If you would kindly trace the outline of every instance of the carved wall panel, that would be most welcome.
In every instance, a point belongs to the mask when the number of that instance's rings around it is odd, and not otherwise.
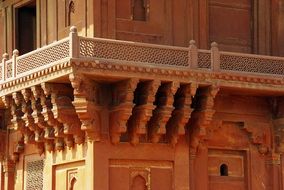
[[[26,156],[25,159],[25,189],[43,190],[43,179],[44,159],[37,155],[34,155],[30,156]]]
[[[85,186],[86,185],[85,181],[88,176],[85,177],[85,162],[83,161],[79,161],[77,162],[73,162],[65,164],[57,165],[54,166],[54,170],[53,174],[55,181],[55,189],[77,190],[86,189]]]
[[[110,160],[109,169],[109,184],[110,190],[149,190],[154,189],[152,190],[159,189],[168,190],[172,189],[173,183],[173,163],[168,161],[145,161],[139,160],[141,161],[135,160]]]
[[[221,50],[227,50],[241,52],[245,52],[249,53],[252,52],[252,42],[253,44],[252,37],[252,9],[253,5],[251,0],[234,1],[218,0],[209,0],[209,38],[210,42],[217,41]]]
[[[170,21],[171,15],[171,7],[168,1],[142,0],[127,0],[123,2],[115,0],[115,31],[116,39],[128,40],[135,41],[152,43],[165,44],[169,44],[171,40],[171,35],[170,37],[171,29]]]
[[[208,153],[208,164],[209,186],[209,190],[230,189],[234,189],[243,190],[247,189],[247,179],[246,155],[244,151],[238,151],[218,150],[210,149]]]
[[[58,15],[60,15],[58,18],[58,31],[59,39],[63,38],[67,36],[68,36],[70,26],[75,26],[78,28],[78,32],[85,37],[87,28],[86,23],[87,16],[86,9],[86,1],[74,0],[60,0],[62,1],[58,1]]]

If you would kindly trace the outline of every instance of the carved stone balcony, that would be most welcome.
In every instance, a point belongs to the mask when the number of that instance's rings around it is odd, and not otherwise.
[[[203,50],[197,49],[194,41],[190,41],[189,48],[148,44],[97,38],[89,38],[77,36],[76,28],[72,28],[69,37],[46,46],[21,56],[18,56],[19,52],[15,50],[11,59],[8,60],[8,55],[4,53],[2,63],[0,66],[0,81],[1,96],[9,94],[18,89],[48,81],[61,79],[80,67],[97,69],[101,71],[106,70],[120,72],[125,72],[129,69],[133,71],[147,74],[152,73],[157,73],[170,76],[177,76],[216,81],[224,80],[231,81],[249,82],[267,84],[283,84],[284,68],[284,58],[278,57],[236,53],[219,51],[217,43],[213,42],[211,50]]]
[[[214,112],[214,98],[220,89],[245,90],[256,93],[264,93],[271,95],[283,94],[284,90],[284,58],[278,57],[254,55],[219,51],[217,43],[212,43],[211,50],[200,50],[195,46],[195,42],[191,40],[188,48],[130,42],[96,38],[78,37],[76,28],[72,27],[69,37],[24,55],[20,56],[16,49],[13,53],[12,59],[8,59],[8,55],[4,53],[0,71],[0,95],[6,108],[10,110],[12,127],[23,135],[19,142],[27,144],[36,143],[40,151],[62,150],[65,145],[70,148],[75,144],[82,144],[85,137],[97,141],[107,134],[113,144],[127,141],[134,145],[140,142],[162,143],[167,142],[174,146],[178,142],[178,138],[186,134],[189,125],[194,126],[190,132],[193,136],[191,146],[196,149],[199,137],[204,136],[204,132],[212,119]],[[194,95],[199,96],[200,104],[194,110],[191,106]]]

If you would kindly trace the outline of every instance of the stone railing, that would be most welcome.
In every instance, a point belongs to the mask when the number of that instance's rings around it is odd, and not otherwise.
[[[20,56],[18,50],[14,50],[13,53],[12,59],[8,60],[8,54],[4,54],[3,57],[1,67],[1,74],[0,78],[2,82],[12,80],[20,77],[24,75],[32,72],[36,69],[37,70],[41,68],[46,67],[50,64],[63,59],[69,57],[69,38],[64,39],[51,44],[44,47]]]
[[[77,31],[75,27],[71,27],[70,33],[69,37],[46,46],[21,56],[17,50],[13,51],[12,59],[8,60],[8,54],[3,54],[2,64],[0,64],[0,84],[28,75],[46,68],[63,59],[73,58],[94,59],[119,60],[130,63],[138,63],[151,64],[157,66],[181,67],[186,69],[190,69],[219,72],[234,72],[243,73],[247,75],[248,73],[265,75],[266,74],[273,75],[273,77],[284,77],[284,58],[278,57],[226,52],[219,51],[217,43],[213,42],[210,50],[203,50],[197,49],[194,40],[190,41],[189,47],[179,47],[132,42],[98,38],[88,38],[78,36]]]

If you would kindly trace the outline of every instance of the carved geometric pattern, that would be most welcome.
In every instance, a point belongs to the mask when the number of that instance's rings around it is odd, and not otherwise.
[[[198,54],[198,68],[203,68],[210,69],[211,67],[211,54],[208,50],[208,52],[203,52],[199,51]]]
[[[26,167],[27,174],[26,179],[26,189],[33,190],[42,190],[43,188],[43,176],[44,160],[36,160],[38,161],[33,161],[27,162]]]
[[[256,57],[256,55],[253,57],[246,56],[242,55],[229,55],[221,54],[220,57],[221,62],[219,67],[223,70],[241,71],[246,72],[258,73],[273,74],[280,75],[284,75],[284,60],[280,59],[261,57]]]
[[[12,68],[12,60],[10,60],[6,62],[6,77],[7,79],[12,77],[12,71],[13,73]]]
[[[54,45],[50,47],[34,53],[30,55],[27,55],[18,57],[17,64],[17,74],[20,74],[38,67],[46,65],[56,61],[60,60],[69,56],[69,39],[68,41],[64,41],[61,43]]]
[[[162,48],[157,46],[151,45],[137,45],[129,43],[121,42],[117,41],[115,42],[105,41],[97,39],[96,40],[88,39],[84,39],[80,38],[80,56],[87,57],[94,57],[99,58],[121,60],[130,61],[151,63],[165,65],[188,66],[188,53],[187,49],[168,47],[170,48]]]
[[[3,67],[2,64],[0,64],[0,80],[2,80],[2,67]],[[1,63],[1,62],[0,62]]]

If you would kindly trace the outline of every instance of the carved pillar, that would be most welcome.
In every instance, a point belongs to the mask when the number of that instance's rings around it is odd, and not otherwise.
[[[138,79],[127,79],[129,80],[122,81],[115,84],[114,85],[113,89],[112,106],[110,110],[110,133],[111,141],[114,145],[115,144],[119,143],[121,135],[127,131],[127,127],[126,124],[132,113],[132,110],[134,106],[135,106],[133,102],[134,96],[134,92],[136,88],[138,83]]]
[[[7,68],[6,61],[8,60],[9,56],[7,53],[4,53],[2,57],[3,58],[2,61],[2,72],[1,70],[2,74],[2,77],[1,75],[2,79],[0,80],[5,81],[6,80],[7,72],[6,74]]]
[[[189,45],[188,60],[188,64],[190,69],[197,69],[198,67],[198,50],[196,44],[197,43],[193,40],[190,40]]]

